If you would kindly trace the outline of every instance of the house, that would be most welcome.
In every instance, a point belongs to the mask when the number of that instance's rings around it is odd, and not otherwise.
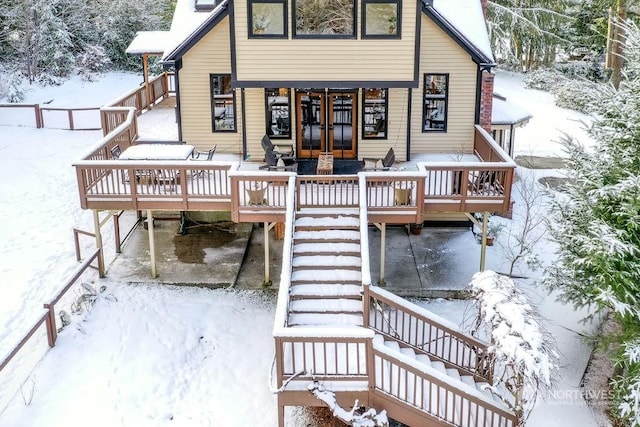
[[[431,216],[461,216],[476,221],[473,213],[482,213],[481,270],[484,258],[488,214],[508,212],[515,164],[492,137],[493,61],[480,0],[179,0],[170,32],[154,39],[171,41],[172,46],[164,47],[162,61],[174,75],[162,74],[101,108],[104,137],[76,165],[81,208],[94,210],[96,243],[101,248],[100,211],[126,209],[146,212],[152,275],[157,276],[154,244],[153,211],[226,211],[235,222],[263,222],[265,235],[275,223],[285,224],[281,274],[273,333],[275,344],[274,378],[280,427],[286,406],[358,405],[385,410],[393,418],[407,425],[472,427],[482,425],[516,427],[518,417],[485,387],[493,381],[493,361],[488,344],[467,335],[444,320],[372,284],[368,237],[370,223],[381,229],[380,278],[384,278],[385,228],[387,224],[420,224]],[[144,145],[138,138],[137,116],[168,95],[174,81],[179,144]],[[321,174],[303,175],[293,172],[256,170],[265,157],[261,142],[265,133],[274,143],[291,144],[299,161],[323,158]],[[397,161],[413,167],[345,175],[332,175],[331,162],[357,162],[367,158],[381,158],[393,148]],[[213,160],[193,161],[188,153],[209,148],[216,145]],[[143,56],[159,52],[143,45],[130,48]],[[239,162],[215,161],[219,153],[235,155]],[[269,263],[265,261],[265,284],[269,279]]]
[[[329,0],[316,7],[316,0],[268,1],[263,0],[202,2],[178,1],[172,29],[174,44],[165,49],[162,60],[166,68],[175,72],[179,139],[203,148],[216,143],[219,152],[239,153],[245,160],[260,161],[265,157],[259,142],[266,132],[274,141],[293,143],[298,159],[317,158],[321,152],[332,152],[336,160],[383,156],[390,147],[394,148],[398,161],[410,160],[414,155],[429,153],[473,152],[474,125],[479,124],[489,131],[491,119],[493,61],[480,0],[364,0],[348,2]],[[191,31],[184,31],[189,22],[202,22]]]

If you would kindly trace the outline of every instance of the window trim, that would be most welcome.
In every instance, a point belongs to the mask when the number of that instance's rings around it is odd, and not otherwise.
[[[402,2],[399,0],[362,0],[361,5],[361,39],[401,39],[402,37],[401,31],[402,27]],[[396,34],[367,34],[366,29],[366,6],[369,4],[385,4],[387,3],[396,5],[397,18],[396,23]]]
[[[290,140],[292,137],[292,128],[291,119],[292,115],[291,102],[291,88],[264,88],[265,112],[265,132],[267,126],[270,126],[269,119],[269,110],[268,97],[267,90],[273,90],[286,89],[287,91],[288,112],[289,116],[289,135],[269,135],[269,138],[274,139],[285,139]]]
[[[214,86],[214,78],[225,76],[228,76],[231,80],[231,74],[227,73],[212,73],[209,75],[210,87],[211,119],[212,125],[212,133],[237,133],[237,108],[236,89],[232,87],[231,91],[233,103],[233,129],[216,129],[215,106],[215,96],[213,92]]]
[[[260,38],[283,39],[288,38],[288,0],[247,0],[247,26],[248,38]],[[267,3],[276,4],[278,3],[282,4],[283,10],[283,34],[257,34],[253,32],[253,3]]]
[[[384,105],[385,115],[384,132],[384,136],[366,136],[365,129],[366,101],[365,95],[366,89],[362,89],[362,114],[361,121],[362,135],[362,139],[371,140],[386,140],[389,138],[388,131],[388,117],[389,111],[388,107],[389,103],[389,88],[376,88],[384,91]]]
[[[292,37],[299,39],[357,39],[357,18],[358,20],[357,2],[356,0],[352,0],[353,14],[353,20],[352,24],[353,32],[352,34],[297,34],[297,15],[296,10],[297,0],[292,0]]]
[[[422,110],[421,125],[422,133],[429,133],[433,132],[446,133],[448,126],[448,99],[450,88],[450,73],[424,73],[423,78],[423,87]],[[427,94],[427,76],[445,76],[445,81],[444,108],[444,125],[442,129],[425,129],[426,105],[426,99],[442,99],[434,96],[428,97],[432,94]]]

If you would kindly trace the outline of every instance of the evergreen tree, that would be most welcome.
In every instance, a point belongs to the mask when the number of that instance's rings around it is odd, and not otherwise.
[[[523,70],[528,70],[536,68],[542,65],[549,66],[555,61],[557,47],[569,43],[565,31],[572,19],[567,14],[567,10],[570,3],[566,0],[489,0],[488,5],[488,27],[493,49],[497,57]]]
[[[596,120],[588,132],[599,143],[595,150],[588,150],[568,137],[564,142],[568,155],[569,180],[564,193],[554,198],[551,232],[559,247],[559,263],[549,271],[548,286],[560,291],[561,299],[578,307],[593,307],[599,312],[611,312],[622,326],[622,334],[615,339],[623,343],[622,349],[633,349],[640,338],[640,153],[638,147],[640,143],[640,32],[636,26],[627,28],[627,70],[617,92],[611,85],[601,85],[591,95],[590,103],[596,110]],[[639,352],[621,353],[618,361],[620,374],[614,381],[617,397],[616,410],[628,425],[640,427],[640,363]]]

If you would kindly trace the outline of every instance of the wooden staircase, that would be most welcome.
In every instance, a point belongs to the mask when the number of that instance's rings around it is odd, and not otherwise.
[[[292,267],[288,325],[293,326],[363,326],[363,317],[359,219],[357,211],[336,213],[336,209],[314,209],[298,212],[294,223]]]
[[[279,425],[284,427],[284,406],[323,406],[323,402],[311,395],[308,387],[313,383],[335,393],[336,402],[344,407],[351,407],[357,399],[362,405],[386,411],[389,417],[410,426],[432,427],[447,426],[470,427],[516,427],[519,421],[501,400],[494,398],[490,388],[493,366],[487,344],[465,334],[449,322],[379,287],[369,285],[368,260],[368,236],[360,234],[368,225],[359,208],[301,208],[291,215],[287,226],[290,250],[284,251],[283,271],[290,272],[290,280],[281,285],[279,304],[284,328],[274,328],[276,344],[276,383],[278,395]]]

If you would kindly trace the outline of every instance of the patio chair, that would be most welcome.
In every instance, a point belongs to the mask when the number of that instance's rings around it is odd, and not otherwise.
[[[289,159],[295,161],[295,157],[293,148],[293,144],[288,143],[280,144],[273,144],[269,136],[265,134],[262,139],[261,142],[262,147],[266,154],[268,149],[272,151],[277,157],[281,157],[284,159]]]
[[[389,171],[395,162],[395,154],[393,148],[390,148],[384,158],[363,158],[363,171]]]
[[[204,151],[195,150],[192,152],[192,156],[189,160],[196,161],[211,161],[216,151],[217,145],[213,145],[211,149]],[[209,171],[199,170],[191,175],[192,180],[209,174]]]
[[[298,166],[297,161],[293,158],[286,158],[281,156],[277,156],[272,149],[267,148],[265,151],[265,160],[267,164],[260,167],[259,169],[263,170],[276,171],[297,172]]]
[[[207,151],[204,151],[194,150],[192,154],[191,160],[204,160],[211,161],[215,153],[217,146],[218,145],[213,145],[212,148]]]

